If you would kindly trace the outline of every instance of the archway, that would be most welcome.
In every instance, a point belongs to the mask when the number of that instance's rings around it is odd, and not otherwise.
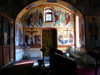
[[[40,49],[42,48],[42,30],[46,28],[53,28],[57,30],[57,39],[56,37],[57,43],[57,49],[61,50],[62,52],[66,52],[68,48],[70,48],[74,51],[79,50],[85,50],[85,28],[83,14],[82,16],[81,12],[74,7],[68,3],[61,0],[57,0],[57,2],[53,3],[46,0],[43,2],[40,0],[35,2],[34,2],[25,7],[17,16],[16,18],[15,27],[16,34],[15,36],[16,56],[16,60],[18,60],[22,58],[24,50],[23,46],[25,42],[24,38],[25,39],[24,35],[27,34],[28,38],[28,49],[29,57],[41,57],[41,53]],[[22,54],[17,54],[17,52],[19,52]],[[19,58],[19,55],[21,55],[21,58]]]

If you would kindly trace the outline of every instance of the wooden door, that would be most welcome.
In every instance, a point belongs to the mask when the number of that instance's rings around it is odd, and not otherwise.
[[[56,39],[57,41],[57,37],[56,30],[52,30],[54,29],[50,30],[43,30],[42,33],[42,46],[44,46],[45,50],[46,48],[44,55],[47,56],[48,56],[50,51],[50,47],[56,47],[57,43]]]

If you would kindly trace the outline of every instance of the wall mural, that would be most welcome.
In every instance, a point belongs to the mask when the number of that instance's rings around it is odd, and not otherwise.
[[[43,22],[44,16],[43,17],[44,13],[43,14],[44,10],[43,12],[44,8],[45,7],[40,6],[42,7],[37,7],[30,10],[24,14],[22,18],[22,22],[24,25],[24,32],[25,36],[27,33],[28,37],[28,45],[32,48],[41,48],[41,36],[40,38],[41,34],[38,33],[40,33],[40,29],[39,31],[34,30],[34,28],[38,28],[36,29],[40,28],[51,27],[58,29],[58,33],[57,31],[58,35],[57,37],[58,39],[58,46],[71,45],[75,44],[74,43],[74,14],[69,11],[66,10],[62,8],[55,6],[54,5],[53,16],[53,22],[48,22],[50,23],[46,22]],[[35,34],[36,32],[36,36]],[[33,40],[34,38],[34,42]],[[36,41],[37,39],[37,43]],[[38,41],[39,39],[40,41]]]
[[[26,28],[31,27],[29,28],[34,27],[36,28],[41,27],[48,27],[46,26],[53,27],[67,27],[68,25],[73,24],[74,18],[75,17],[71,17],[73,13],[69,12],[69,11],[62,8],[56,6],[53,8],[56,8],[52,11],[54,12],[53,15],[53,19],[54,19],[52,23],[51,21],[48,25],[47,22],[43,22],[44,15],[43,17],[44,13],[43,14],[44,10],[43,12],[44,8],[44,7],[41,6],[41,9],[40,7],[36,7],[36,8],[29,11],[23,15],[24,23],[24,27]],[[73,19],[73,21],[70,20]]]
[[[21,22],[17,22],[19,23],[16,23],[15,28],[16,26],[15,33],[16,31],[15,37],[16,35],[15,40],[16,40],[15,45],[18,46],[23,46],[23,28]],[[18,26],[18,24],[19,24],[19,25]]]
[[[60,25],[59,22],[59,12],[57,11],[56,10],[54,14],[55,20],[55,24],[53,25]]]
[[[58,46],[71,45],[75,44],[74,43],[74,35],[72,30],[67,28],[59,28],[57,29],[58,33],[58,36],[57,34],[58,40]]]
[[[66,25],[69,23],[70,19],[69,13],[66,13],[65,16],[66,19],[65,22]]]
[[[24,39],[26,40],[24,41],[28,43],[26,44],[32,48],[41,48],[41,37],[42,39],[41,34],[41,29],[36,29],[38,28],[34,29],[36,28],[28,28],[24,29],[24,31],[25,38],[26,38],[28,39]]]
[[[43,16],[41,12],[39,14],[39,24],[41,28],[43,24]]]
[[[60,14],[60,23],[61,25],[65,25],[65,14],[66,13],[62,12]]]
[[[25,14],[25,24],[24,22],[25,28],[32,27],[42,27],[43,19],[42,13],[40,12],[39,11],[39,10],[34,11],[36,12],[29,12],[29,14]]]

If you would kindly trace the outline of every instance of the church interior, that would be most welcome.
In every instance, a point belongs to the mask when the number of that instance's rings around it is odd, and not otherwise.
[[[98,0],[0,0],[0,75],[8,74],[11,75],[63,75],[100,75],[100,33],[99,35],[100,29],[100,1]]]

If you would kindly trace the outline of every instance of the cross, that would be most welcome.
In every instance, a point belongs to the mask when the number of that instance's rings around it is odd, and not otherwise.
[[[33,31],[33,28],[31,28],[31,31],[27,31],[25,32],[31,33],[31,37],[33,34],[34,33],[38,31]],[[32,36],[31,38],[31,45],[33,43]]]
[[[67,29],[62,31],[67,31],[67,35],[68,33],[68,31],[72,31],[73,30],[68,30],[68,28],[65,28]]]

